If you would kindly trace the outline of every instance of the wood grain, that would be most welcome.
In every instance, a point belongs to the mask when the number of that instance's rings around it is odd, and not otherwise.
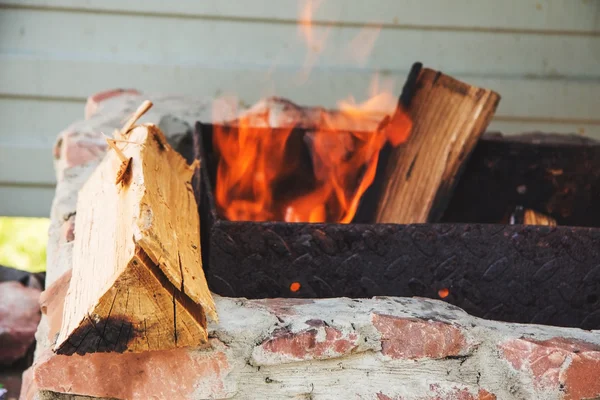
[[[112,149],[81,190],[78,198],[73,259],[73,275],[66,300],[61,329],[54,350],[62,354],[83,353],[101,351],[144,351],[196,345],[206,342],[206,315],[217,320],[216,310],[203,273],[200,254],[199,219],[191,185],[191,177],[197,165],[188,166],[183,158],[170,147],[161,131],[151,124],[134,128],[127,137],[128,142],[122,149],[125,156],[132,158],[130,179],[115,186],[115,176],[122,162]]]
[[[555,219],[546,215],[527,208],[524,212],[524,219],[523,223],[526,225],[534,225],[553,226],[558,225]]]
[[[423,69],[419,75],[416,91],[408,111],[413,121],[413,128],[407,143],[391,150],[383,178],[383,186],[377,206],[375,221],[381,223],[398,223],[403,224],[433,222],[441,216],[465,163],[481,135],[491,120],[500,99],[499,95],[491,90],[474,87],[431,69]]]

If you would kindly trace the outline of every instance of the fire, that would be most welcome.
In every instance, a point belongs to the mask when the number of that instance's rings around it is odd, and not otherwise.
[[[214,146],[219,158],[217,173],[216,199],[220,212],[229,220],[308,222],[334,222],[349,223],[354,218],[361,198],[374,179],[380,151],[387,141],[395,145],[401,143],[408,137],[412,124],[404,112],[399,111],[384,130],[339,130],[338,126],[367,126],[366,121],[371,121],[373,102],[387,101],[388,95],[378,94],[362,104],[340,103],[341,112],[326,114],[318,127],[308,130],[295,129],[291,126],[276,129],[252,125],[252,115],[243,116],[232,126],[216,126],[213,135]]]
[[[359,103],[350,98],[338,102],[339,112],[323,112],[316,126],[307,130],[295,129],[292,124],[275,129],[257,125],[251,114],[240,117],[232,126],[214,126],[213,143],[219,159],[215,192],[217,205],[221,214],[231,220],[306,222],[332,222],[349,223],[354,218],[362,196],[374,180],[380,151],[388,141],[395,146],[406,140],[412,127],[411,119],[398,107],[396,98],[393,94],[393,81],[383,82],[375,74],[369,89],[369,100]],[[304,71],[307,75],[325,46],[330,29],[323,29],[317,32],[313,27],[312,15],[322,1],[309,1],[301,12],[299,29],[308,48]],[[379,29],[371,27],[368,31],[363,30],[350,45],[356,49],[356,60],[363,63],[373,49]],[[394,116],[384,129],[375,129],[377,122],[394,112]]]
[[[298,33],[305,43],[307,48],[302,73],[301,80],[305,82],[312,69],[318,60],[320,54],[324,51],[327,40],[331,31],[331,27],[324,27],[314,28],[313,17],[314,12],[322,5],[323,0],[312,0],[307,2],[303,9],[300,12],[298,27]]]

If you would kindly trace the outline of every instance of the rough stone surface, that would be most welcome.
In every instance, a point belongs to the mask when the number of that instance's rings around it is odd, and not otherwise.
[[[66,272],[48,288],[48,289],[41,293],[39,301],[42,313],[47,317],[48,338],[53,344],[61,326],[63,314],[64,301],[69,287],[72,269],[71,269]]]
[[[108,397],[128,399],[188,399],[193,397],[198,385],[202,385],[204,393],[211,393],[212,398],[228,398],[232,393],[225,378],[231,370],[226,352],[228,348],[214,338],[211,342],[212,347],[210,351],[176,349],[168,351],[155,351],[143,353],[123,353],[118,355],[109,353],[95,353],[84,356],[71,356],[55,355],[49,349],[39,357],[36,367],[31,371],[37,389],[50,388],[54,391],[99,397]],[[196,378],[200,375],[206,378],[201,382]]]
[[[350,354],[359,346],[359,335],[354,332],[345,332],[327,325],[323,320],[312,320],[305,322],[313,327],[294,334],[283,329],[253,349],[252,357],[253,365],[276,365],[291,362],[337,358]]]
[[[382,336],[382,354],[395,359],[407,359],[430,358],[437,359],[462,355],[468,355],[471,349],[460,329],[449,324],[435,321],[403,319],[388,315],[373,314],[373,324]]]
[[[0,282],[0,365],[9,365],[24,357],[34,342],[34,336],[38,325],[40,321],[40,312],[38,302],[40,291],[36,289],[24,286],[18,282],[10,281],[8,282]]]
[[[134,89],[113,89],[102,92],[97,93],[89,97],[87,100],[84,112],[85,118],[86,120],[91,118],[95,114],[96,114],[101,103],[111,98],[121,96],[127,94],[136,95],[140,93]]]
[[[600,396],[600,348],[597,343],[593,343],[561,337],[556,337],[540,341],[528,338],[511,339],[498,345],[503,356],[515,370],[524,373],[523,377],[532,381],[535,388],[540,394],[544,392],[559,391],[564,393],[563,399],[573,399],[592,398]]]
[[[105,398],[146,398],[197,399],[220,398],[253,399],[363,399],[396,400],[457,399],[461,400],[526,399],[571,399],[600,397],[600,333],[573,329],[504,323],[477,319],[442,301],[416,298],[330,299],[274,299],[252,300],[215,297],[220,324],[209,324],[210,348],[129,354],[98,353],[81,356],[58,356],[48,351],[62,314],[60,310],[66,291],[71,260],[73,231],[68,221],[76,221],[75,208],[77,192],[104,154],[95,140],[121,126],[126,117],[147,97],[156,104],[142,121],[160,124],[171,141],[181,140],[196,120],[209,121],[232,116],[236,106],[225,103],[210,107],[208,101],[181,97],[142,96],[130,91],[110,91],[90,99],[85,121],[76,122],[61,134],[56,166],[59,179],[51,216],[52,222],[48,252],[48,286],[41,301],[44,312],[36,336],[38,343],[35,365],[25,374],[24,399],[81,399],[83,395]],[[67,150],[83,153],[66,155]]]
[[[478,319],[455,307],[437,300],[400,298],[299,300],[293,299],[258,300],[234,299],[215,296],[221,323],[209,325],[210,346],[202,349],[182,349],[141,353],[95,353],[71,356],[57,355],[47,349],[39,354],[30,373],[30,385],[23,390],[33,398],[41,393],[53,392],[109,398],[161,398],[184,399],[228,398],[303,398],[428,399],[576,399],[600,395],[595,378],[600,370],[600,338],[598,334],[574,329],[512,324]],[[53,314],[66,294],[64,289],[69,276],[68,272],[47,289],[42,301],[46,314]],[[556,370],[559,361],[569,368]],[[564,364],[569,356],[572,362]]]

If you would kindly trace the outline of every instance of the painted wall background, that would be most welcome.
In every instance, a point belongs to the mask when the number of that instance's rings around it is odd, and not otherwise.
[[[210,97],[236,93],[242,103],[251,104],[266,95],[277,94],[300,104],[335,107],[337,100],[352,94],[358,102],[367,98],[372,77],[377,71],[381,82],[392,82],[397,94],[412,63],[417,60],[476,85],[492,88],[502,95],[500,107],[490,129],[510,134],[536,130],[563,133],[576,133],[600,139],[600,0],[370,0],[221,0],[203,1],[115,0],[0,0],[0,215],[48,216],[55,185],[51,148],[58,132],[82,116],[86,97],[98,91],[119,87],[130,87],[149,92],[192,94]],[[298,23],[308,6],[313,10],[312,42],[308,46]],[[368,49],[363,55],[349,51],[349,47]],[[309,65],[311,74],[302,74]]]

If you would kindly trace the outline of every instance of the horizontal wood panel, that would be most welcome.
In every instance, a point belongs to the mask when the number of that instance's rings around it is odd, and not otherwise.
[[[7,144],[48,147],[53,145],[56,140],[58,134],[74,121],[83,118],[85,102],[62,101],[55,99],[26,98],[4,97],[0,96],[0,145]]]
[[[421,61],[433,68],[442,69],[451,74],[508,77],[532,76],[541,77],[600,77],[600,36],[582,36],[458,31],[448,32],[408,29],[404,30],[350,27],[314,27],[314,41],[309,46],[299,33],[296,25],[209,20],[203,21],[146,16],[137,18],[128,15],[67,13],[55,11],[4,9],[0,26],[0,52],[10,54],[56,55],[73,58],[128,63],[168,64],[182,66],[205,64],[224,67],[255,66],[271,69],[290,67],[343,68],[365,67],[386,70],[407,70],[414,61]]]
[[[55,191],[54,187],[20,186],[7,186],[0,183],[0,216],[13,216],[36,217],[48,217],[50,214],[50,210]]]
[[[0,144],[0,215],[23,216],[48,216],[53,197],[55,178],[54,174],[51,147],[34,149],[26,149],[4,148]],[[566,124],[556,124],[545,122],[493,121],[487,131],[498,131],[508,135],[536,131],[555,133],[574,133],[600,140],[600,125]],[[35,186],[24,186],[15,182],[30,184]]]
[[[0,142],[0,185],[5,184],[51,185],[56,182],[53,162],[52,147],[48,146],[22,145],[21,146],[6,144]]]
[[[34,149],[22,149],[18,151],[13,148],[4,148],[0,144],[0,215],[23,216],[48,216],[53,196],[55,179],[53,165],[51,147]],[[499,131],[507,135],[535,131],[558,133],[572,133],[583,134],[588,137],[600,140],[600,125],[554,124],[545,122],[527,123],[515,121],[493,121],[487,131]],[[14,182],[34,184],[34,187],[15,185]]]
[[[0,3],[21,7],[28,7],[99,12],[141,14],[178,15],[187,18],[235,18],[283,21],[295,21],[307,5],[313,4],[313,20],[319,22],[335,22],[339,24],[385,24],[394,26],[455,27],[493,30],[498,29],[557,31],[588,33],[600,31],[599,15],[600,3],[596,1],[550,0],[452,0],[383,0],[361,1],[337,0],[316,1],[306,0],[254,0],[250,3],[246,0],[228,0],[180,1],[166,2],[159,0],[2,0]]]
[[[319,69],[312,72],[307,80],[303,80],[298,70],[282,69],[269,73],[261,68],[251,69],[241,69],[194,66],[153,65],[136,63],[114,63],[97,60],[52,59],[22,56],[0,56],[0,93],[15,95],[54,96],[69,98],[84,98],[91,94],[111,88],[123,88],[132,87],[151,93],[176,93],[216,97],[227,94],[236,94],[244,103],[251,104],[265,96],[276,94],[303,105],[321,105],[327,107],[335,107],[338,100],[353,95],[358,102],[367,99],[373,72],[366,70],[351,70]],[[489,79],[457,75],[457,78],[469,83],[498,91],[502,97],[497,114],[506,117],[550,119],[555,123],[565,122],[572,123],[600,124],[598,110],[600,99],[600,81],[543,80],[539,79]],[[384,76],[395,81],[393,92],[399,94],[407,73],[395,72]],[[22,76],[27,78],[19,80],[13,76]]]

